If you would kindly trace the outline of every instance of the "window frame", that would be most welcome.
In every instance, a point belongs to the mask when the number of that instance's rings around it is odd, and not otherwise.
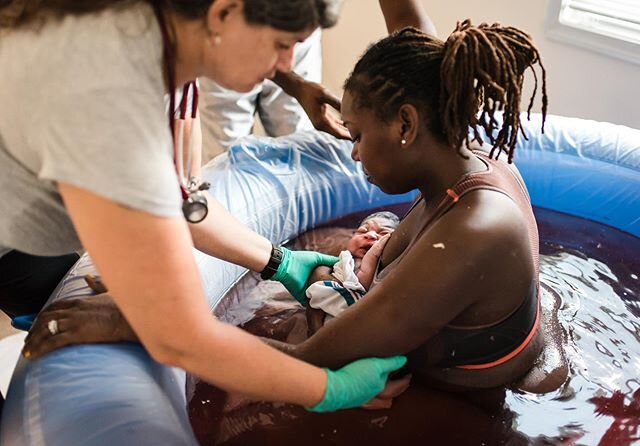
[[[564,43],[567,43],[594,51],[603,54],[637,64],[640,64],[640,45],[635,43],[584,30],[560,23],[559,18],[562,4],[562,0],[548,0],[547,4],[545,22],[545,33],[551,40]]]

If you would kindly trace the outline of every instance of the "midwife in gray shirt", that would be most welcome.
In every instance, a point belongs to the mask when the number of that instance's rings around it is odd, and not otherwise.
[[[374,397],[383,387],[388,373],[404,364],[404,358],[364,359],[335,371],[322,369],[280,353],[242,330],[220,322],[208,310],[191,247],[281,280],[295,296],[300,296],[311,270],[321,264],[332,264],[336,259],[311,252],[293,252],[272,246],[269,241],[244,227],[210,196],[209,218],[190,226],[183,217],[180,187],[173,161],[173,140],[164,101],[165,94],[202,75],[229,89],[248,91],[264,79],[290,70],[294,44],[307,38],[318,27],[332,26],[336,19],[336,0],[101,1],[97,2],[17,0],[0,6],[0,256],[0,307],[11,316],[39,310],[51,290],[73,262],[76,250],[87,249],[121,311],[153,358],[184,369],[222,388],[258,399],[291,402],[322,411],[357,406]],[[64,333],[64,322],[43,321],[53,337]]]

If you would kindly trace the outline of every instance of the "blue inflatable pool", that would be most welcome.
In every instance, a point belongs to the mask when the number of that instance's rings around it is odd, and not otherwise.
[[[197,444],[186,415],[185,372],[155,363],[138,344],[76,346],[60,350],[35,361],[20,361],[14,373],[5,405],[0,433],[0,445],[138,445],[143,444],[184,445]],[[375,189],[365,180],[360,167],[350,159],[350,143],[333,139],[326,135],[312,132],[281,139],[247,138],[203,170],[205,179],[211,182],[213,194],[238,218],[276,243],[285,241],[310,228],[354,212],[410,201],[414,195],[388,196]],[[640,131],[620,126],[570,118],[549,117],[544,134],[540,133],[540,116],[534,115],[531,121],[523,120],[529,140],[520,140],[515,160],[528,186],[534,205],[596,221],[640,237]],[[211,309],[244,273],[243,269],[195,252]],[[85,256],[79,261],[53,294],[51,301],[89,294],[82,276],[92,270],[91,260]]]

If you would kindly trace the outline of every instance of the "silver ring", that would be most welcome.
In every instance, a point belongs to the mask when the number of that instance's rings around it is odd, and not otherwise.
[[[59,333],[58,324],[57,320],[53,319],[55,320],[50,320],[47,325],[48,330],[52,336],[54,336]]]

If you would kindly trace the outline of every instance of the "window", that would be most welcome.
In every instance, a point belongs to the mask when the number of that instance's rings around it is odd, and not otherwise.
[[[556,40],[574,44],[629,61],[640,64],[640,0],[548,0],[546,24],[546,31],[550,38]]]

